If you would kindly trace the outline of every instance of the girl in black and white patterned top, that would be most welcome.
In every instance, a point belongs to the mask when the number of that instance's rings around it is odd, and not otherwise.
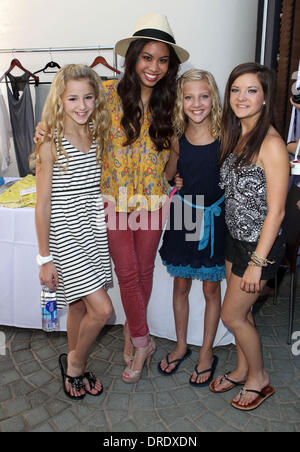
[[[284,216],[289,174],[289,164],[287,150],[285,144],[272,124],[273,75],[268,69],[255,63],[246,63],[239,66],[232,71],[227,84],[224,101],[223,134],[221,161],[220,184],[225,190],[225,207],[226,223],[229,231],[225,251],[227,282],[227,288],[221,314],[223,322],[235,335],[237,350],[237,367],[232,373],[216,378],[209,387],[214,392],[225,392],[243,382],[245,388],[232,400],[232,406],[240,410],[253,410],[276,391],[269,385],[269,374],[264,370],[260,338],[255,328],[251,310],[267,280],[275,275],[283,255],[285,247],[281,232],[281,224]]]
[[[36,148],[37,168],[37,181],[36,227],[39,249],[40,281],[56,292],[57,296],[58,308],[68,305],[69,309],[67,321],[69,353],[60,355],[59,361],[63,382],[63,388],[67,396],[73,399],[82,399],[87,392],[92,395],[100,395],[103,389],[100,381],[90,372],[85,372],[88,350],[113,313],[112,303],[106,291],[106,286],[111,280],[111,272],[103,202],[100,192],[101,154],[107,143],[110,124],[110,117],[106,107],[105,95],[98,76],[92,69],[82,65],[67,65],[60,69],[53,81],[43,112],[42,120],[46,126],[47,132]]]

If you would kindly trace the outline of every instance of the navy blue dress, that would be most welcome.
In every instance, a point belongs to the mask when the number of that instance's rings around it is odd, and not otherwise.
[[[175,277],[198,279],[202,280],[219,281],[225,277],[224,249],[226,230],[224,214],[224,193],[219,184],[220,179],[218,163],[220,148],[220,141],[218,140],[210,144],[201,146],[192,145],[184,135],[179,141],[179,148],[178,171],[183,180],[183,188],[173,196],[171,204],[169,217],[163,237],[163,243],[159,251],[163,262],[170,274]]]

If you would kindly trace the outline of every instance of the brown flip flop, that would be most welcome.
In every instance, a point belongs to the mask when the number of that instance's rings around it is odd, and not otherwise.
[[[235,387],[241,385],[245,384],[245,382],[237,382],[233,380],[228,377],[228,374],[224,374],[224,375],[215,379],[210,383],[209,388],[213,393],[224,393],[229,391]],[[225,380],[231,383],[232,384],[223,390],[217,391],[215,388],[215,383],[216,383],[218,379],[220,379],[219,384],[221,383]]]
[[[248,392],[257,394],[258,396],[253,402],[246,406],[240,406],[238,402],[234,402],[232,401],[231,405],[235,408],[242,411],[249,411],[253,410],[257,408],[266,400],[274,394],[275,392],[274,388],[272,386],[268,385],[260,391],[252,390],[244,388],[240,391],[240,396],[246,395]]]

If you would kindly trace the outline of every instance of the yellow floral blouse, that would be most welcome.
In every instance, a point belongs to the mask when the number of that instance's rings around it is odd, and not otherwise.
[[[150,114],[146,115],[141,128],[141,132],[139,138],[131,145],[123,147],[123,144],[126,140],[126,136],[121,126],[122,110],[121,101],[117,92],[117,88],[118,80],[110,80],[103,82],[103,86],[107,95],[107,99],[112,119],[112,127],[110,133],[110,143],[107,151],[103,153],[102,160],[101,190],[102,194],[116,203],[116,211],[121,212],[128,212],[144,208],[149,211],[153,211],[159,209],[166,199],[166,196],[169,185],[165,177],[164,169],[169,157],[169,150],[157,151],[148,133],[151,119]]]

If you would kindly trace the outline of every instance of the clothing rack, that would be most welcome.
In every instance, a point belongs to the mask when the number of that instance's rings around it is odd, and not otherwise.
[[[0,49],[0,54],[9,53],[14,55],[16,53],[42,53],[63,52],[67,52],[90,51],[114,50],[114,47],[106,46],[87,46],[83,47],[61,47],[39,48],[24,48]],[[117,70],[117,55],[114,51],[114,61],[113,65]]]

